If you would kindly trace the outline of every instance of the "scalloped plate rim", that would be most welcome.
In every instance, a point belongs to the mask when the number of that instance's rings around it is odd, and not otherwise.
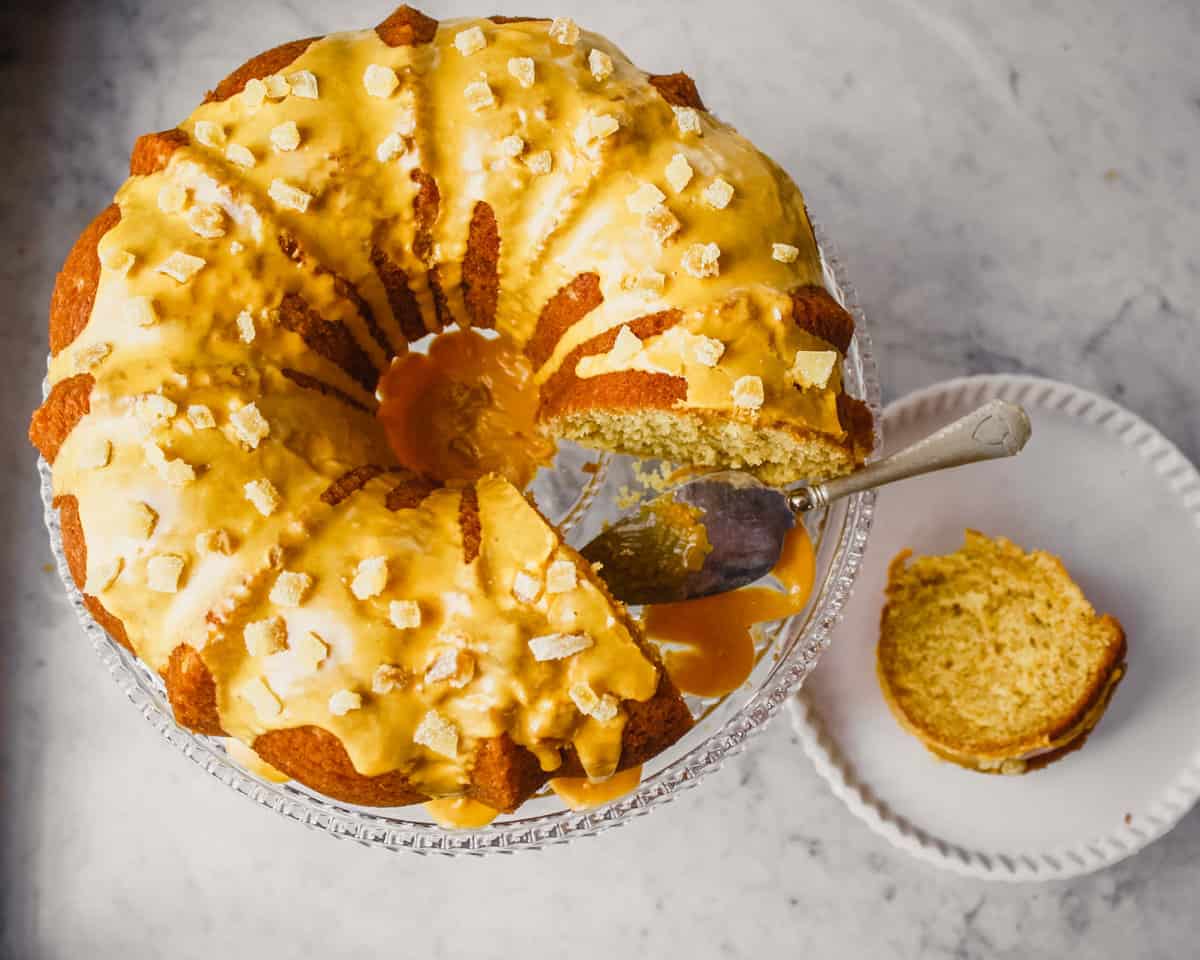
[[[920,861],[967,877],[1012,883],[1041,882],[1082,876],[1124,860],[1169,833],[1200,800],[1200,747],[1147,811],[1135,815],[1138,822],[1078,844],[1034,854],[971,849],[945,840],[897,815],[871,796],[870,785],[850,768],[803,688],[789,701],[789,713],[802,749],[835,796],[874,833]],[[1098,426],[1132,448],[1142,445],[1142,459],[1172,460],[1176,487],[1170,491],[1194,516],[1200,528],[1200,470],[1155,426],[1115,401],[1087,389],[1054,379],[1018,374],[983,374],[949,379],[917,390],[886,405],[883,416],[884,424],[906,417],[940,395],[955,396],[974,388],[976,403],[994,397],[1024,402],[1037,390],[1037,406],[1044,407],[1053,398],[1059,411],[1076,402],[1075,416],[1087,416],[1090,426]]]

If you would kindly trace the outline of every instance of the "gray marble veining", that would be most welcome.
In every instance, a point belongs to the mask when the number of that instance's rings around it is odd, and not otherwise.
[[[282,40],[377,21],[387,0],[333,5],[307,0],[67,3],[12,0],[0,10],[0,169],[0,288],[6,292],[3,343],[13,366],[0,381],[6,458],[0,466],[5,618],[0,694],[0,956],[16,958],[407,955],[430,956],[792,955],[877,958],[1192,957],[1200,938],[1200,814],[1132,860],[1080,881],[1012,888],[962,880],[908,860],[858,824],[817,780],[781,719],[741,758],[673,806],[605,837],[534,855],[462,863],[383,855],[304,831],[245,802],[186,763],[127,705],[84,644],[50,567],[24,428],[45,368],[45,310],[54,273],[75,234],[117,187],[135,134],[173,125],[217,79],[248,55]],[[1200,7],[1190,0],[1130,4],[1115,0],[778,0],[747,2],[505,2],[507,12],[569,15],[615,38],[643,67],[692,72],[711,107],[774,155],[804,186],[813,212],[836,240],[871,319],[888,397],[957,373],[1024,370],[1067,379],[1117,398],[1158,425],[1192,457],[1200,456],[1200,323]],[[436,17],[481,11],[478,1],[426,4]]]

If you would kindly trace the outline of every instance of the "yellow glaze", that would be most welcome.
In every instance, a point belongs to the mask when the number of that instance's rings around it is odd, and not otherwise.
[[[356,769],[367,776],[400,769],[431,796],[453,796],[467,783],[474,743],[505,731],[553,770],[572,744],[590,777],[607,777],[618,764],[624,710],[605,724],[579,713],[566,691],[580,681],[623,700],[646,700],[657,688],[658,672],[586,565],[579,562],[576,588],[523,603],[512,595],[518,571],[543,581],[551,561],[577,559],[509,482],[490,475],[477,484],[484,546],[474,563],[463,562],[459,491],[439,490],[417,508],[390,512],[383,501],[393,482],[381,475],[335,507],[319,498],[334,479],[360,464],[394,465],[371,391],[279,323],[284,294],[297,293],[323,318],[348,330],[377,371],[407,348],[368,253],[378,243],[405,272],[430,330],[436,327],[426,269],[436,265],[453,315],[466,322],[460,268],[476,201],[492,205],[502,243],[497,329],[520,346],[528,340],[545,301],[580,272],[598,272],[605,302],[569,331],[536,378],[543,382],[574,346],[599,332],[657,310],[680,309],[683,332],[721,339],[726,351],[717,367],[700,369],[674,358],[669,333],[647,347],[648,362],[689,377],[689,405],[723,407],[730,380],[751,371],[764,377],[767,413],[795,416],[836,433],[833,389],[796,391],[783,376],[797,348],[824,346],[793,329],[786,290],[822,279],[802,196],[780,170],[731,129],[701,111],[702,135],[680,132],[672,108],[611,43],[587,32],[571,47],[550,41],[547,22],[507,24],[464,20],[443,23],[430,45],[390,48],[371,30],[317,40],[282,73],[312,72],[319,94],[253,102],[248,92],[199,107],[180,127],[191,136],[160,173],[128,179],[117,194],[122,219],[98,244],[103,267],[90,323],[50,364],[49,381],[56,384],[98,356],[89,413],[66,439],[54,465],[54,493],[76,496],[88,550],[88,590],[124,623],[139,657],[161,671],[178,643],[194,646],[215,678],[222,727],[246,744],[265,731],[313,723],[340,736]],[[657,184],[683,228],[661,246],[625,202],[643,183]],[[416,169],[436,179],[442,199],[427,259],[414,252]],[[414,742],[414,729],[434,709],[459,733],[456,755],[448,758]],[[585,632],[593,645],[564,659],[537,662],[527,646],[532,636]],[[462,687],[423,679],[435,658],[450,647],[470,654],[475,670]],[[250,653],[243,635],[247,624],[275,617],[286,624],[286,647]],[[387,581],[379,595],[359,600],[349,588],[361,560],[386,557]],[[694,242],[720,245],[719,275],[700,279],[682,269],[682,257]],[[147,564],[164,553],[184,561],[175,593],[148,588]],[[312,583],[298,606],[272,602],[271,589],[282,571],[308,574]],[[269,430],[254,446],[238,436],[232,417],[253,402]],[[371,64],[395,69],[400,84],[386,99],[369,95],[362,78]],[[393,349],[378,342],[336,278],[355,284]],[[176,251],[203,259],[199,271],[181,281],[156,269]],[[280,501],[266,516],[246,497],[245,485],[269,480]],[[589,143],[575,133],[589,116],[617,118],[617,132]],[[388,619],[391,601],[417,601],[421,625],[401,630]],[[297,387],[283,370],[318,378],[363,408]],[[707,206],[701,192],[717,176],[733,185],[733,199],[723,211]],[[677,194],[663,171],[676,152],[685,155],[695,175]],[[170,483],[148,444],[193,468],[194,476]],[[203,235],[188,225],[205,204],[219,208],[219,236]],[[453,45],[456,34],[473,25],[483,30],[486,48],[466,56]],[[473,112],[464,89],[483,78],[493,91],[494,105]],[[401,667],[408,681],[377,693],[372,680],[381,664]],[[536,82],[525,89],[507,69],[510,57],[532,57]],[[612,56],[614,74],[596,81],[586,66],[592,48]],[[158,423],[138,415],[146,393],[171,401]],[[271,132],[288,121],[297,125],[296,149],[276,149]],[[303,213],[282,201],[277,180],[312,197]],[[196,536],[215,530],[227,537],[228,553],[201,548]],[[334,714],[329,698],[344,691],[359,695],[358,707]],[[306,254],[298,264],[279,247],[284,232],[297,240]],[[532,172],[527,158],[547,149],[553,158],[549,173]],[[791,264],[771,259],[773,242],[799,248]],[[649,269],[665,275],[661,291],[632,280]],[[524,141],[520,157],[504,153],[500,142],[513,134]],[[381,160],[377,148],[399,128],[396,154]],[[228,145],[251,151],[250,168],[227,158]],[[193,423],[188,408],[203,405],[216,424]],[[146,298],[151,324],[136,323],[135,298]],[[95,466],[97,444],[112,444],[106,465]],[[328,653],[313,663],[311,632]],[[114,268],[129,253],[132,268]]]

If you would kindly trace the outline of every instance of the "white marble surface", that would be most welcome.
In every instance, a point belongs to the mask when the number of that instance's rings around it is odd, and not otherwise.
[[[1014,889],[961,880],[904,859],[844,812],[798,753],[782,719],[739,760],[676,804],[606,837],[527,856],[462,862],[380,854],[307,832],[251,805],[200,773],[153,732],[102,673],[62,598],[39,521],[32,453],[22,439],[44,369],[45,309],[54,273],[73,236],[117,187],[135,134],[172,125],[229,67],[276,41],[379,20],[387,1],[333,4],[304,0],[67,3],[10,1],[0,12],[0,170],[0,288],[6,292],[3,346],[15,365],[0,382],[4,458],[0,526],[5,535],[0,601],[6,614],[0,666],[0,956],[9,957],[414,956],[699,955],[907,958],[1195,956],[1200,938],[1200,814],[1134,859],[1083,881]],[[1064,377],[1116,397],[1156,423],[1193,458],[1200,454],[1197,305],[1200,288],[1200,9],[1194,1],[1127,3],[1120,0],[872,0],[660,3],[486,2],[509,12],[567,14],[614,37],[645,68],[691,71],[709,104],[777,157],[805,187],[813,212],[837,239],[872,319],[888,396],[964,371],[1019,370]],[[479,10],[476,1],[427,4],[437,17]]]

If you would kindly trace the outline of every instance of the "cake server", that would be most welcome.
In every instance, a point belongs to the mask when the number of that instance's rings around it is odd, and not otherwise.
[[[599,574],[617,598],[629,604],[653,604],[681,601],[726,592],[753,582],[769,573],[779,560],[785,538],[801,513],[821,508],[838,499],[910,477],[977,462],[1013,456],[1023,448],[1031,435],[1031,423],[1021,406],[994,400],[908,447],[848,475],[822,483],[802,485],[786,490],[771,487],[740,471],[720,471],[688,480],[621,518],[583,548],[582,556],[600,565]]]

